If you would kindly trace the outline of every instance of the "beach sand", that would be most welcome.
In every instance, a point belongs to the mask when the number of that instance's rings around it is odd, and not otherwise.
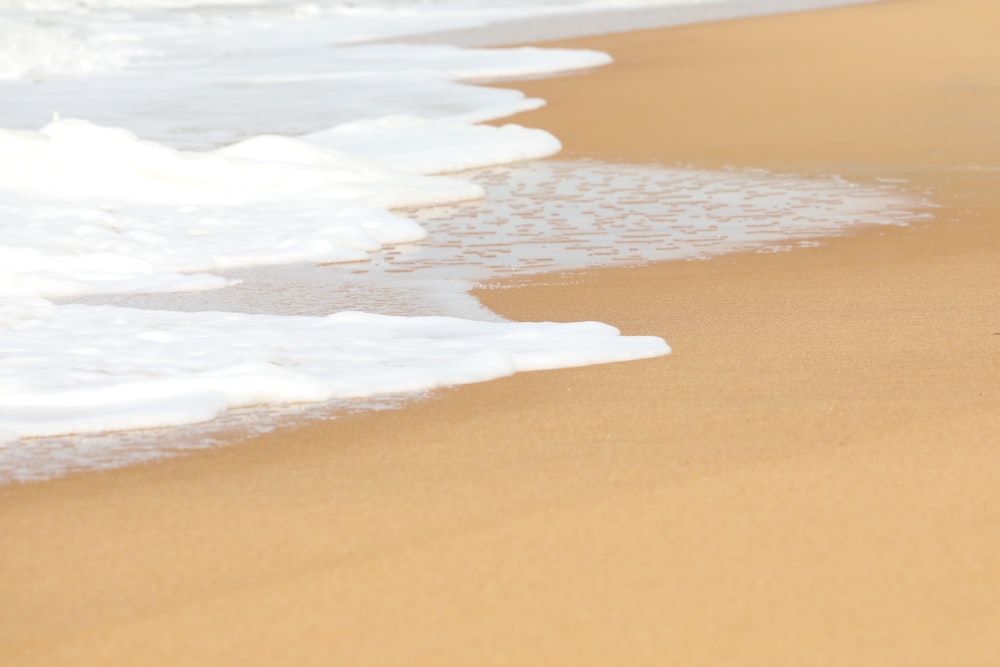
[[[676,352],[650,361],[529,374],[443,392],[403,410],[345,418],[156,464],[0,488],[0,661],[5,665],[640,665],[994,665],[1000,655],[1000,197],[1000,6],[992,0],[901,0],[872,5],[563,42],[610,52],[618,64],[586,75],[511,84],[548,100],[549,107],[514,120],[555,132],[571,156],[843,175],[852,179],[905,178],[941,205],[928,224],[868,230],[809,249],[547,277],[479,293],[486,305],[516,320],[602,320],[631,333],[663,335]]]

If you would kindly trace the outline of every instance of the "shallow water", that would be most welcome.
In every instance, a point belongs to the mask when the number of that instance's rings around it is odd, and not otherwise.
[[[646,165],[611,164],[593,160],[547,160],[476,170],[462,175],[486,187],[486,200],[407,211],[430,232],[423,243],[386,248],[366,263],[264,267],[225,274],[242,282],[226,289],[182,294],[143,294],[85,297],[75,301],[171,311],[219,311],[292,315],[320,315],[359,308],[389,315],[442,315],[489,321],[503,321],[470,296],[469,289],[516,275],[682,259],[695,260],[738,250],[774,252],[816,242],[815,238],[839,234],[859,225],[896,225],[912,223],[926,216],[926,203],[894,184],[858,185],[835,178],[812,178],[741,171],[717,172]],[[205,424],[108,434],[33,439],[0,445],[0,482],[48,478],[80,470],[118,467],[227,443],[255,434],[366,410],[394,408],[426,396],[425,392],[322,402],[318,404],[233,410]]]
[[[735,250],[777,251],[815,242],[816,237],[844,233],[853,225],[906,224],[927,216],[924,202],[891,186],[858,186],[836,178],[815,179],[742,172],[709,172],[593,162],[545,161],[482,170],[468,177],[487,185],[488,198],[481,202],[409,212],[430,231],[426,242],[386,248],[367,263],[265,267],[227,273],[242,283],[225,289],[181,294],[145,294],[84,297],[75,301],[177,311],[221,311],[294,315],[319,315],[362,307],[371,312],[405,315],[448,315],[488,321],[502,320],[469,295],[470,288],[512,276],[599,266],[640,264],[668,259],[698,259]],[[49,478],[74,471],[123,466],[232,441],[234,431],[248,435],[356,411],[397,407],[423,393],[328,402],[316,405],[233,410],[208,424],[120,433],[24,440],[0,445],[0,482]]]
[[[859,226],[908,224],[926,217],[925,201],[895,184],[855,184],[837,177],[815,178],[743,170],[713,171],[655,165],[609,163],[591,159],[567,160],[549,159],[486,168],[453,174],[484,187],[486,198],[456,204],[395,211],[420,223],[429,236],[419,242],[388,247],[371,255],[370,261],[323,265],[301,264],[254,268],[223,273],[238,284],[219,290],[179,294],[170,293],[98,296],[73,300],[82,303],[103,303],[142,308],[310,315],[357,309],[389,315],[438,315],[498,320],[467,294],[471,288],[515,276],[682,259],[701,259],[736,251],[776,252],[814,243],[816,238],[839,235]]]

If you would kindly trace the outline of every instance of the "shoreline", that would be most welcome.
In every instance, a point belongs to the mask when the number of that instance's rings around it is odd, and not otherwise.
[[[604,664],[614,655],[632,664],[989,664],[1000,648],[995,637],[1000,571],[995,561],[1000,389],[1000,223],[1000,134],[986,99],[996,95],[995,46],[984,17],[1000,15],[986,0],[913,0],[564,42],[612,52],[618,64],[586,75],[512,84],[549,101],[549,107],[513,119],[559,135],[570,155],[843,174],[846,178],[903,177],[942,204],[934,222],[902,228],[876,228],[779,255],[745,254],[529,280],[526,287],[477,291],[485,306],[513,319],[602,319],[628,332],[665,336],[675,353],[662,359],[534,373],[443,391],[404,410],[352,417],[149,465],[0,488],[0,532],[19,536],[0,556],[0,651],[16,664],[272,664]],[[860,68],[878,42],[884,50],[879,65]]]

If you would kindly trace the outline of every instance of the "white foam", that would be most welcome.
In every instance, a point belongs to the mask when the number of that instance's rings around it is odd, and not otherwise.
[[[108,31],[94,32],[71,25],[54,25],[35,16],[5,12],[5,6],[0,3],[0,81],[7,79],[37,80],[54,75],[77,75],[121,69],[142,51],[138,46],[139,36]]]
[[[55,305],[41,300],[4,300],[0,304],[0,431],[20,437],[138,428],[203,421],[233,407],[272,403],[312,402],[418,390],[487,380],[519,372],[657,356],[670,350],[660,338],[620,336],[616,329],[599,323],[497,323],[435,317],[392,317],[345,311],[324,318],[134,310],[108,306]]]
[[[59,120],[36,132],[0,131],[0,210],[7,219],[19,221],[4,232],[1,248],[0,296],[59,296],[99,292],[207,288],[226,285],[223,279],[179,274],[276,263],[358,261],[385,244],[418,241],[427,234],[418,224],[384,210],[391,207],[421,206],[482,196],[481,187],[458,179],[403,174],[365,157],[353,156],[292,138],[264,135],[215,151],[180,151],[139,139],[123,129],[99,127],[83,121]]]
[[[383,118],[346,123],[327,130],[301,137],[311,143],[329,147],[355,155],[371,157],[400,171],[417,174],[431,174],[464,170],[493,165],[547,157],[558,152],[561,146],[557,138],[546,132],[510,124],[499,127],[419,118],[414,116],[389,116]]]
[[[349,2],[138,0],[8,0],[0,5],[0,128],[0,161],[0,442],[0,479],[39,478],[90,465],[113,466],[155,455],[177,444],[134,445],[135,439],[81,438],[80,434],[208,421],[236,407],[389,395],[494,378],[513,372],[650,357],[670,351],[659,337],[623,337],[608,325],[510,323],[469,304],[466,283],[444,267],[473,262],[486,271],[503,272],[489,248],[455,258],[430,245],[421,270],[405,259],[427,232],[416,222],[388,208],[439,206],[481,196],[482,188],[465,178],[444,178],[433,174],[553,154],[559,141],[538,129],[476,125],[545,103],[514,90],[483,87],[484,81],[584,69],[610,62],[604,53],[542,49],[459,49],[452,46],[373,43],[389,37],[494,23],[512,17],[569,16],[576,11],[623,6],[614,0],[495,3],[476,0]],[[404,293],[410,318],[354,312],[383,307],[368,287],[376,283],[383,292]],[[258,290],[260,276],[296,276],[295,262],[322,279],[306,285],[285,281]],[[522,265],[541,269],[554,246],[539,242],[522,257]],[[521,226],[501,231],[484,245],[524,242]],[[144,300],[144,309],[99,304],[98,299]],[[356,265],[313,267],[314,263],[366,262],[375,256],[371,273]],[[74,433],[59,444],[21,439]],[[436,309],[474,319],[426,317]],[[349,272],[356,282],[321,280]],[[357,305],[335,301],[353,290]],[[37,129],[57,112],[68,118]],[[88,300],[87,304],[53,303],[56,298]],[[273,265],[272,273],[244,270]],[[559,215],[590,216],[586,209]],[[223,312],[238,306],[254,313]],[[389,277],[397,268],[407,281]],[[582,261],[575,247],[570,262]]]
[[[176,147],[206,149],[236,142],[261,134],[300,135],[324,130],[346,123],[396,114],[454,123],[476,123],[538,108],[544,102],[512,89],[489,88],[467,82],[497,76],[534,75],[608,63],[607,56],[592,52],[507,49],[472,51],[435,46],[367,45],[334,48],[321,42],[310,49],[295,41],[285,50],[249,50],[236,56],[196,42],[189,57],[179,63],[165,54],[131,67],[129,76],[110,74],[84,78],[57,78],[36,86],[7,84],[1,117],[5,126],[34,129],[57,112],[66,117],[83,118],[104,126],[125,127],[145,139]],[[304,42],[319,41],[324,36],[318,31]],[[199,36],[211,44],[213,37],[204,34]]]

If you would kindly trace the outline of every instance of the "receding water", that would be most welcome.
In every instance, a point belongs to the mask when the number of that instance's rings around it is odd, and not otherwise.
[[[462,174],[486,187],[486,200],[402,212],[417,219],[430,233],[424,242],[387,248],[365,263],[318,266],[295,265],[253,269],[226,274],[243,282],[227,289],[183,294],[146,294],[86,297],[78,301],[170,310],[217,310],[256,313],[322,315],[345,310],[407,315],[445,315],[492,320],[503,319],[479,305],[469,293],[472,287],[508,277],[595,267],[633,265],[666,260],[693,260],[736,251],[777,251],[817,242],[816,238],[840,234],[858,225],[905,225],[928,215],[926,202],[893,184],[859,185],[836,178],[814,178],[741,171],[717,172],[649,165],[612,164],[593,160],[550,160],[488,168]],[[24,440],[0,447],[0,482],[54,477],[71,471],[122,466],[228,442],[234,432],[263,433],[277,424],[298,424],[357,411],[396,407],[416,397],[392,396],[309,406],[276,407],[233,411],[208,424],[122,433]]]
[[[423,242],[386,248],[362,263],[257,268],[225,274],[243,282],[227,289],[194,293],[88,297],[84,302],[180,310],[221,310],[245,312],[313,315],[352,310],[398,315],[442,315],[496,319],[467,295],[470,288],[515,276],[610,266],[636,265],[659,261],[700,259],[738,251],[774,252],[815,243],[817,238],[838,235],[860,225],[905,225],[928,215],[924,201],[894,184],[860,185],[836,177],[810,178],[753,171],[712,171],[584,160],[544,160],[475,170],[459,174],[486,187],[486,199],[450,205],[400,211],[418,221],[430,234]]]

